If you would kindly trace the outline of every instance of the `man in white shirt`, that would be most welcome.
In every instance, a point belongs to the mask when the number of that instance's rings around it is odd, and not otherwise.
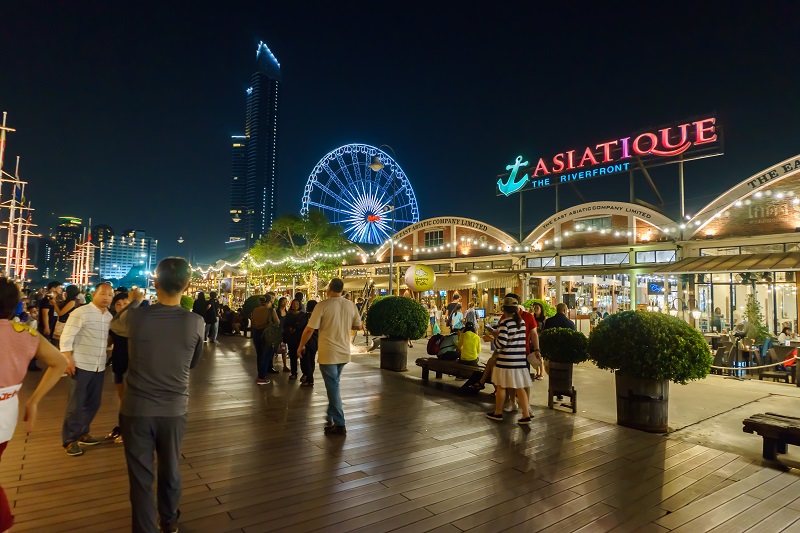
[[[350,330],[361,328],[361,319],[356,304],[342,296],[344,283],[341,279],[335,278],[330,281],[327,291],[328,299],[321,302],[315,307],[303,332],[297,352],[300,358],[304,357],[305,349],[315,330],[319,330],[318,341],[318,362],[325,384],[329,403],[327,413],[329,425],[324,428],[326,435],[346,435],[345,422],[339,386],[340,377],[344,365],[350,361]]]
[[[108,309],[115,293],[109,283],[99,283],[96,288],[91,304],[78,307],[71,312],[60,339],[60,349],[69,362],[66,371],[71,377],[71,382],[66,411],[62,428],[62,444],[68,455],[75,456],[84,454],[81,445],[95,445],[100,442],[89,434],[90,425],[100,406],[107,358],[106,352],[110,324],[112,316]]]

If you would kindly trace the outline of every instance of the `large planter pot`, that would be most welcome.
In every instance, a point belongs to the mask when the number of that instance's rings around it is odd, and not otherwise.
[[[668,414],[669,380],[642,379],[630,376],[617,372],[615,376],[617,397],[617,416],[619,425],[653,433],[666,433],[668,429]]]
[[[573,363],[551,361],[547,364],[549,368],[548,372],[549,376],[548,389],[548,405],[551,410],[554,406],[553,396],[570,396],[573,412],[577,412],[577,393],[573,387],[572,383],[573,377]]]
[[[380,368],[395,371],[406,371],[407,367],[408,345],[406,340],[393,339],[384,337],[380,339]]]

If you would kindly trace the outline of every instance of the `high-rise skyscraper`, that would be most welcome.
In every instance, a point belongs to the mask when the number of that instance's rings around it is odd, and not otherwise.
[[[240,188],[232,185],[231,194],[231,228],[229,244],[234,247],[243,243],[235,237],[244,236],[244,245],[248,248],[270,229],[274,216],[275,199],[274,195],[278,169],[278,134],[279,88],[281,79],[280,64],[264,42],[260,42],[257,49],[256,68],[251,77],[251,84],[247,91],[245,129],[244,142],[238,144],[234,136],[233,148],[232,183],[241,177],[236,148],[244,148],[246,168],[244,214],[237,216],[240,204],[234,204],[234,194],[241,194]],[[242,224],[244,228],[238,228],[237,224]],[[235,144],[245,145],[240,147]]]
[[[83,224],[80,218],[68,216],[63,216],[58,218],[58,225],[56,230],[55,243],[55,247],[53,250],[53,278],[63,282],[72,274],[72,263],[70,259],[77,246],[81,242],[83,235]]]
[[[248,240],[248,225],[244,222],[247,210],[247,136],[236,135],[231,137],[232,144],[231,159],[231,173],[229,237],[226,247],[231,250],[245,249]]]

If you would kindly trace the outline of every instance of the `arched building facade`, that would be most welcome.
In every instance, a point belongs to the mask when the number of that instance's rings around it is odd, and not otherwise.
[[[421,263],[431,266],[437,273],[437,285],[423,297],[440,305],[451,300],[456,292],[492,312],[503,293],[513,291],[525,298],[540,297],[552,303],[566,302],[582,329],[589,331],[587,312],[594,308],[614,312],[627,309],[673,309],[701,329],[711,331],[720,321],[724,330],[741,320],[745,299],[753,289],[771,330],[779,331],[785,322],[797,331],[798,284],[796,272],[800,269],[800,155],[771,166],[730,188],[687,221],[674,220],[653,209],[627,202],[590,202],[561,211],[540,222],[521,242],[505,232],[485,222],[461,217],[440,217],[425,219],[395,234],[393,279],[402,292],[407,291],[402,278],[409,265]],[[370,278],[384,293],[388,285],[390,245],[389,240],[369,256],[363,255],[361,264],[342,267],[349,288],[358,292]]]

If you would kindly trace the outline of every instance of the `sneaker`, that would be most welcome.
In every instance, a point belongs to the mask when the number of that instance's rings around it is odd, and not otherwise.
[[[276,369],[273,367],[274,368],[270,368],[267,372],[270,374],[279,374],[280,372]]]
[[[94,438],[90,435],[85,435],[77,442],[81,445],[92,446],[99,444],[100,444],[100,441]]]
[[[528,417],[520,418],[517,422],[517,424],[522,425],[530,425],[530,424],[532,420],[532,416],[530,416]]]
[[[179,508],[177,511],[177,519],[173,522],[166,522],[159,520],[159,528],[162,533],[178,533],[179,530],[177,522],[180,518],[181,512]]]
[[[83,455],[83,451],[80,447],[77,442],[73,442],[68,444],[65,448],[66,454],[72,456],[78,456]]]
[[[296,374],[292,374],[289,376],[289,380],[295,380],[297,379],[297,375]]]
[[[112,440],[116,439],[121,436],[121,431],[119,426],[117,426],[113,428],[113,429],[106,437],[106,439]]]
[[[179,529],[177,523],[160,523],[159,527],[161,532],[164,533],[178,533]]]
[[[300,378],[300,383],[305,383],[307,381],[307,377],[304,373]]]
[[[306,381],[306,382],[301,383],[301,386],[306,387],[313,387],[314,383],[315,382],[310,382]]]
[[[346,430],[345,426],[340,426],[334,425],[332,426],[326,426],[324,429],[324,433],[327,435],[346,435]]]
[[[486,416],[490,419],[499,421],[503,419],[503,414],[496,414],[492,411],[488,412]]]
[[[515,411],[519,408],[515,402],[507,402],[503,408],[504,413],[505,412],[510,412]]]
[[[266,385],[271,383],[270,380],[269,380],[258,378],[256,382],[258,386],[259,385]]]

